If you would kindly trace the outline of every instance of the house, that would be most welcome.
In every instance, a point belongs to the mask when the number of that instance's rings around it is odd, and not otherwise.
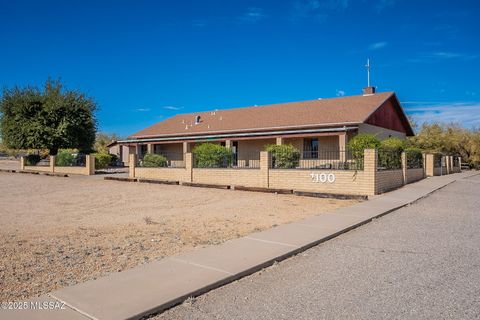
[[[340,152],[345,149],[349,139],[360,133],[373,133],[381,139],[392,137],[403,138],[414,135],[412,128],[394,92],[375,93],[374,87],[366,87],[362,95],[258,106],[184,114],[180,114],[146,128],[123,140],[111,144],[124,163],[128,163],[128,154],[135,153],[140,160],[147,152],[165,155],[172,166],[183,161],[185,153],[190,152],[196,144],[205,142],[218,143],[231,148],[234,154],[234,165],[240,167],[254,166],[258,163],[261,152],[267,144],[291,144],[301,151],[301,159],[321,159],[325,157],[332,158],[332,151],[339,160],[346,155]]]

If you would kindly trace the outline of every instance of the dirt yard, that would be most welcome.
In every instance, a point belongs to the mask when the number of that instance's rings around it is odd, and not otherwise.
[[[89,177],[73,176],[66,178],[0,172],[0,301],[17,300],[46,293],[61,287],[82,282],[191,249],[198,246],[214,245],[224,241],[277,225],[294,221],[338,207],[350,205],[356,201],[342,201],[260,193],[161,185],[105,181],[100,176]]]

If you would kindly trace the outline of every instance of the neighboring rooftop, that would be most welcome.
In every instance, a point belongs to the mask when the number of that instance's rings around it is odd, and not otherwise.
[[[371,115],[387,101],[393,101],[399,113],[399,117],[406,121],[407,132],[410,136],[411,127],[393,91],[374,94],[311,100],[298,102],[285,103],[203,112],[198,112],[187,114],[180,114],[153,125],[130,136],[130,138],[150,138],[164,136],[208,134],[230,132],[247,131],[267,131],[287,128],[310,127],[323,127],[364,123]]]

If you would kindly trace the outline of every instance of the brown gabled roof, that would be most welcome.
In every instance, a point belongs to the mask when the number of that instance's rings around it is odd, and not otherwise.
[[[288,128],[330,126],[362,123],[386,101],[395,96],[393,92],[387,92],[371,95],[364,95],[323,99],[259,106],[185,114],[180,114],[151,126],[134,134],[130,138],[149,138],[164,136],[210,134],[249,131],[267,131]],[[200,116],[200,124],[195,124],[195,116]]]

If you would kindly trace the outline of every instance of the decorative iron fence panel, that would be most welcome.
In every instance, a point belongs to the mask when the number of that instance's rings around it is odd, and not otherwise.
[[[410,169],[414,169],[423,168],[423,156],[421,152],[417,151],[406,151],[407,163],[407,168]]]
[[[294,156],[290,155],[272,153],[271,158],[271,168],[276,169],[314,169],[337,170],[363,170],[364,166],[364,152],[356,152],[349,150],[332,149],[328,150],[320,149],[322,150],[305,151],[301,152],[298,158]]]
[[[401,152],[402,151],[398,150],[378,149],[378,157],[377,170],[381,171],[382,170],[397,170],[402,168]]]
[[[152,167],[175,168],[185,168],[185,163],[184,154],[181,152],[159,152],[161,153],[150,154],[146,154],[141,157],[137,158],[137,166],[142,167]]]

